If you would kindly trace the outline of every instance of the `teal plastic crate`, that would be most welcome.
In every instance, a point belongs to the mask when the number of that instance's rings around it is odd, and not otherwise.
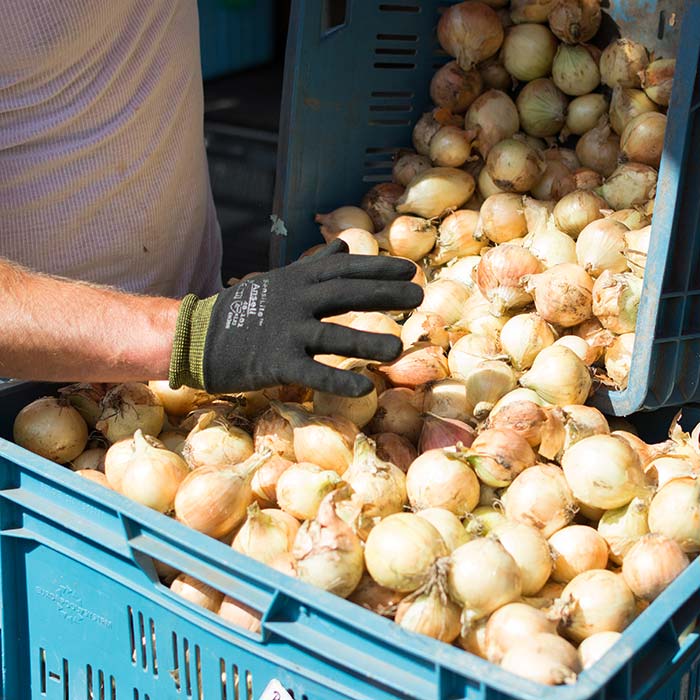
[[[373,184],[391,179],[392,157],[398,148],[410,145],[412,126],[430,106],[428,87],[437,66],[446,60],[437,44],[434,31],[440,9],[453,3],[443,0],[347,0],[335,3],[327,0],[296,0],[293,4],[282,113],[275,212],[285,223],[288,234],[271,236],[271,264],[280,265],[293,260],[305,249],[321,241],[313,214],[328,211],[340,205],[357,203]],[[617,33],[638,39],[660,56],[677,55],[677,69],[668,120],[664,155],[660,169],[652,237],[637,328],[638,337],[628,388],[624,391],[599,390],[592,401],[607,414],[626,415],[639,411],[700,401],[700,162],[696,156],[700,146],[698,61],[700,52],[700,3],[696,0],[612,0],[604,4],[604,33],[610,37]]]
[[[295,700],[685,700],[699,697],[700,638],[693,632],[679,645],[678,636],[700,613],[700,560],[696,560],[626,631],[610,653],[571,686],[549,688],[519,678],[454,647],[406,631],[390,621],[244,557],[228,547],[6,441],[16,413],[31,400],[54,390],[52,385],[11,382],[0,389],[0,631],[2,666],[0,697],[9,700],[258,700],[269,681],[276,678]],[[233,596],[262,614],[262,634],[247,633],[228,625],[218,617],[174,595],[158,581],[152,559],[169,564]]]
[[[198,0],[200,47],[203,79],[208,79],[264,64],[273,59],[275,48],[275,0]]]

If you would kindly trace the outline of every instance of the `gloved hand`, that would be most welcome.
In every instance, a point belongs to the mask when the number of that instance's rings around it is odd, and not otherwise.
[[[170,384],[174,389],[184,384],[216,393],[254,390],[280,384],[295,383],[338,395],[360,396],[370,392],[374,385],[369,379],[355,372],[328,367],[313,360],[314,354],[334,354],[388,362],[396,358],[402,351],[401,340],[393,335],[363,332],[330,323],[321,323],[321,318],[353,310],[366,311],[415,308],[424,298],[421,287],[408,281],[415,275],[415,266],[407,260],[389,257],[350,255],[344,241],[337,239],[322,251],[285,267],[255,276],[204,300],[192,295],[185,296],[180,307],[170,367]]]

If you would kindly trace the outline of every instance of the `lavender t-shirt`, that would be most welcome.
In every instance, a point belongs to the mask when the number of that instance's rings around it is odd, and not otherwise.
[[[209,183],[203,136],[203,108],[196,0],[0,0],[0,256],[43,272],[115,286],[129,291],[179,297],[190,291],[203,295],[220,289],[221,241]]]

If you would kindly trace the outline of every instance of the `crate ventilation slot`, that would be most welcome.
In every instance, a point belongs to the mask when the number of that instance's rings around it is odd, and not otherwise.
[[[46,651],[42,646],[39,650],[39,679],[40,691],[42,695],[47,695],[48,687],[49,682],[61,683],[63,688],[63,700],[70,700],[69,675],[69,665],[66,659],[62,659],[61,667],[58,672],[48,668],[47,663]]]
[[[149,694],[143,694],[143,696],[140,695],[139,691],[135,688],[134,687],[133,694],[133,700],[150,700]]]
[[[87,700],[117,700],[116,681],[113,675],[108,678],[102,669],[97,669],[95,672],[89,663],[86,667],[86,676]]]
[[[248,670],[241,671],[236,664],[228,666],[223,658],[219,658],[219,666],[221,690],[221,700],[254,700],[252,673]],[[304,695],[301,700],[309,700]]]
[[[158,666],[155,624],[152,618],[146,619],[141,611],[136,614],[132,606],[127,607],[130,648],[130,653],[132,664],[140,666],[144,670],[150,670],[154,676],[158,677]]]
[[[203,700],[203,688],[201,651],[199,645],[191,646],[189,640],[183,637],[181,641],[182,645],[180,648],[177,632],[172,632],[172,668],[169,672],[178,693],[183,691],[188,698],[196,698],[196,700]]]
[[[379,10],[383,12],[413,13],[420,13],[420,5],[412,4],[395,4],[383,3],[379,5]]]

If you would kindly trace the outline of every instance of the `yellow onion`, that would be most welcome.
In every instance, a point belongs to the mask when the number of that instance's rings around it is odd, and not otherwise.
[[[593,288],[593,312],[605,328],[617,334],[629,333],[635,330],[642,289],[642,279],[631,273],[613,274],[606,269],[596,281]]]
[[[293,430],[290,424],[274,409],[270,408],[265,411],[258,419],[255,424],[253,437],[255,450],[259,450],[267,446],[276,454],[281,456],[290,461],[296,461],[293,444]]]
[[[496,244],[505,243],[515,238],[522,238],[527,232],[527,224],[524,214],[522,195],[504,192],[492,195],[486,198],[479,212],[475,235],[478,240],[483,240],[484,237]]]
[[[105,467],[105,463],[106,449],[102,448],[88,448],[67,464],[73,471],[90,470],[98,471],[104,473]]]
[[[352,602],[376,613],[380,615],[390,617],[394,615],[397,606],[405,596],[405,594],[397,592],[379,585],[365,572],[356,588],[352,592],[347,599]]]
[[[458,258],[454,258],[438,270],[434,279],[450,279],[461,283],[472,293],[476,286],[473,276],[473,271],[480,261],[480,255],[469,255]]]
[[[169,383],[166,379],[161,381],[149,381],[148,386],[151,390],[160,400],[166,412],[169,416],[185,416],[201,404],[212,399],[212,397],[204,391],[186,386],[182,386],[177,389],[170,388]]]
[[[520,119],[521,127],[527,134],[538,137],[554,136],[560,131],[566,121],[566,110],[568,101],[563,92],[557,87],[553,81],[546,78],[540,78],[526,84],[518,96],[516,103]],[[542,25],[531,25],[539,27]]]
[[[295,560],[298,578],[341,597],[348,597],[359,583],[363,572],[363,551],[361,541],[349,526],[336,513],[336,503],[346,497],[344,490],[340,489],[329,494],[323,499],[315,519],[305,522],[297,532],[292,550],[292,554]]]
[[[552,571],[552,554],[546,538],[542,535],[539,529],[531,525],[506,520],[494,526],[492,533],[514,559],[520,570],[522,595],[529,596],[536,594],[547,581]]]
[[[576,682],[577,676],[581,669],[581,663],[575,647],[558,635],[549,633],[539,633],[526,640],[521,640],[510,648],[501,661],[501,668],[532,681],[546,685],[569,685]]]
[[[346,418],[359,428],[363,427],[371,420],[375,413],[378,405],[377,391],[374,387],[369,393],[359,397],[347,397],[325,392],[315,391],[313,399],[313,409],[315,414],[323,416],[332,416]],[[343,363],[339,366],[342,368]]]
[[[602,210],[607,209],[607,203],[598,195],[593,192],[585,190],[577,190],[566,195],[557,202],[553,212],[557,227],[565,233],[576,239],[582,230],[593,221],[603,218]]]
[[[420,387],[416,397],[424,413],[431,413],[443,418],[465,419],[470,411],[470,404],[467,398],[465,383],[460,378],[451,378]]]
[[[689,566],[689,560],[687,555],[675,540],[660,534],[650,534],[643,536],[632,546],[623,559],[622,574],[625,581],[637,598],[651,602]]]
[[[483,167],[478,176],[478,190],[479,194],[484,200],[492,195],[505,192],[505,190],[496,186],[488,172],[487,168]]]
[[[471,157],[472,144],[477,131],[466,131],[460,127],[448,125],[441,128],[431,139],[429,156],[434,165],[457,168],[463,165]]]
[[[352,449],[355,438],[359,431],[356,425],[347,419],[341,417],[323,416],[314,416],[297,404],[272,401],[271,406],[290,423],[294,432],[294,450],[297,461],[303,461],[315,464],[324,469],[331,469],[341,475],[352,461]]]
[[[491,505],[480,505],[465,517],[464,521],[466,530],[470,537],[484,537],[492,533],[496,527],[508,521],[506,517],[503,513],[501,507],[497,502],[495,489],[486,485],[482,485],[482,494],[485,492],[492,495],[487,499]]]
[[[484,253],[480,263],[476,270],[476,279],[480,290],[490,303],[492,313],[498,316],[504,315],[507,311],[521,308],[532,301],[532,295],[525,290],[523,278],[528,275],[532,275],[541,271],[541,262],[530,253],[522,248],[511,244],[505,244],[489,250]]]
[[[599,173],[590,168],[584,168],[586,167],[575,170],[573,176],[576,189],[581,190],[592,190],[602,185],[603,179]]]
[[[531,447],[536,447],[540,444],[543,428],[548,419],[547,413],[537,404],[529,400],[514,400],[516,401],[499,405],[492,410],[486,425],[487,428],[504,429],[513,431],[526,440]]]
[[[408,258],[413,261],[419,260],[432,250],[437,236],[437,230],[431,222],[417,216],[400,216],[395,219],[383,230],[377,233],[375,237],[380,247],[395,256]]]
[[[447,279],[441,279],[428,283],[424,291],[424,298],[417,310],[424,313],[433,313],[439,315],[449,326],[461,318],[463,307],[470,295],[469,289],[459,282]]]
[[[435,118],[435,111],[424,113],[415,124],[412,134],[412,142],[417,154],[428,157],[430,141],[435,133],[444,125]],[[413,177],[417,175],[424,169],[417,169]],[[405,183],[401,183],[404,187],[408,185],[409,181]]]
[[[254,475],[251,484],[252,491],[258,503],[262,507],[271,507],[277,503],[277,485],[282,474],[295,463],[279,455],[273,454],[268,461],[257,470]]]
[[[501,57],[504,67],[516,79],[522,81],[533,81],[538,78],[542,78],[551,72],[552,63],[557,47],[557,43],[555,38],[545,25],[534,23],[524,23],[509,28],[504,39]]]
[[[447,449],[433,449],[423,453],[411,464],[406,476],[406,488],[410,505],[416,512],[428,508],[443,508],[461,517],[472,511],[479,502],[479,481],[470,467],[461,451],[453,452]]]
[[[579,646],[578,651],[581,661],[583,669],[589,668],[602,658],[619,639],[622,633],[616,632],[599,632],[583,640]]]
[[[452,447],[460,443],[465,447],[469,447],[474,440],[476,433],[472,427],[460,420],[451,418],[446,418],[428,412],[424,417],[419,444],[419,448],[421,453],[431,450]]]
[[[394,386],[413,388],[427,382],[436,381],[446,378],[449,374],[448,363],[442,348],[428,343],[417,343],[412,346],[391,363],[379,365],[378,370],[389,379]]]
[[[626,159],[658,168],[660,163],[663,150],[666,122],[666,115],[656,112],[649,112],[638,115],[629,121],[621,135],[620,142],[621,153]]]
[[[482,618],[473,623],[465,630],[463,629],[456,643],[461,648],[470,653],[487,660],[486,633],[487,619]]]
[[[261,629],[261,621],[262,615],[257,611],[241,602],[234,599],[229,596],[224,596],[218,611],[218,615],[230,623],[238,627],[253,633],[259,634]]]
[[[552,575],[553,580],[558,582],[567,583],[575,578],[579,574],[592,569],[605,569],[608,561],[608,544],[595,528],[583,525],[570,525],[554,533],[548,540],[554,559]]]
[[[653,498],[649,507],[648,522],[650,532],[663,535],[676,541],[686,553],[694,553],[700,551],[700,482],[697,478],[685,477],[671,480],[659,490]]]
[[[306,462],[301,462],[291,465],[281,474],[277,482],[276,491],[277,502],[280,508],[294,517],[303,520],[312,519],[316,514],[323,498],[337,487],[341,479],[335,470],[324,470],[314,464]]]
[[[417,443],[421,431],[422,423],[421,412],[414,403],[415,399],[415,394],[410,388],[400,387],[385,390],[378,398],[378,408],[373,419],[368,426],[369,432],[383,432],[394,433],[407,439],[413,444]]]
[[[420,510],[415,514],[431,523],[440,534],[447,547],[448,552],[452,552],[458,547],[471,539],[471,536],[466,530],[459,518],[451,511],[444,508],[434,507]]]
[[[552,65],[552,79],[557,88],[567,95],[578,96],[586,95],[594,90],[600,82],[600,74],[597,63],[585,47],[578,45],[569,46],[563,43],[558,49]]]
[[[254,559],[268,564],[281,555],[289,552],[293,545],[300,523],[291,515],[282,510],[272,508],[261,510],[257,504],[253,503],[247,510],[247,518],[236,534],[231,545],[233,549]]]
[[[513,430],[492,428],[483,431],[479,434],[472,444],[467,458],[480,480],[487,485],[499,488],[507,486],[525,469],[534,465],[537,457],[527,441]]]
[[[488,336],[473,334],[469,334],[459,339],[450,350],[448,357],[448,364],[450,372],[453,378],[464,379],[485,360],[494,359],[500,356],[498,345],[495,339]],[[465,402],[464,407],[470,405]],[[431,412],[437,412],[433,408]],[[459,417],[457,416],[445,416],[449,417]]]
[[[434,249],[429,258],[431,265],[442,265],[455,258],[476,255],[483,249],[484,243],[474,237],[480,215],[476,212],[469,210],[458,210],[445,218],[439,227]]]
[[[320,226],[321,233],[327,242],[333,240],[341,231],[351,228],[358,228],[366,230],[373,234],[375,229],[372,221],[368,214],[361,207],[347,206],[343,206],[327,214],[316,214],[315,220]]]
[[[128,441],[133,451],[124,461],[118,490],[124,495],[141,504],[164,513],[172,510],[176,494],[189,471],[186,463],[181,457],[149,442],[139,428],[134,434],[133,440]]]
[[[475,182],[473,177],[465,171],[449,167],[435,167],[418,174],[408,185],[404,194],[398,202],[396,209],[400,214],[412,214],[428,218],[439,216],[449,209],[455,209],[461,207],[473,194],[475,187]]]
[[[445,321],[440,315],[430,312],[417,312],[412,314],[403,325],[401,332],[401,338],[404,345],[404,349],[407,349],[416,343],[427,342],[433,345],[437,345],[446,350],[449,346],[449,337]]]
[[[365,545],[365,562],[367,570],[374,581],[380,585],[401,592],[415,591],[427,582],[432,568],[436,560],[448,554],[446,546],[436,528],[425,519],[411,513],[397,513],[381,520],[370,532]]]
[[[390,182],[386,182],[377,184],[366,193],[361,202],[361,207],[365,210],[372,220],[374,226],[374,230],[379,230],[388,225],[391,221],[397,217],[395,206],[397,202],[404,192],[404,187],[396,183]],[[337,237],[340,237],[350,229],[347,229]]]
[[[556,37],[567,44],[577,44],[588,41],[594,37],[600,26],[602,17],[599,0],[557,0],[548,18],[550,28]]]
[[[606,418],[599,410],[593,407],[574,404],[568,406],[554,407],[548,411],[548,420],[542,432],[542,439],[539,450],[543,457],[559,462],[564,452],[580,440],[593,435],[610,435],[610,428]]]
[[[436,106],[444,108],[455,114],[465,113],[470,105],[482,93],[483,83],[480,72],[475,69],[465,71],[461,69],[456,61],[451,61],[439,69],[432,78],[430,85],[430,95],[433,102]]]
[[[610,176],[616,168],[619,150],[619,138],[612,132],[606,116],[600,119],[599,125],[583,134],[579,139],[576,146],[576,154],[582,165],[595,171],[606,177]]]
[[[521,386],[532,389],[548,402],[559,405],[574,404],[583,404],[590,393],[592,382],[589,370],[576,354],[565,347],[552,345],[542,350],[535,359],[531,369],[520,378]]]
[[[71,406],[76,409],[87,425],[90,430],[94,429],[101,412],[101,402],[107,390],[107,385],[92,383],[75,383],[58,389],[58,394],[63,399]]]
[[[635,333],[626,333],[616,337],[606,349],[605,354],[605,366],[606,372],[612,381],[622,389],[626,388],[631,368],[633,348],[634,348],[635,337]]]
[[[140,429],[146,434],[156,436],[161,432],[166,414],[159,398],[144,384],[136,382],[130,382],[122,384],[116,385],[106,393],[101,402],[102,411],[96,425],[97,430],[101,431],[107,440],[112,443],[124,438],[133,436],[136,430]]]
[[[127,467],[132,462],[135,449],[134,438],[124,438],[110,446],[105,454],[104,461],[104,469],[106,477],[111,487],[117,491],[121,491],[122,479]],[[164,445],[158,440],[152,436],[144,435],[144,439],[154,448],[164,448]]]
[[[170,588],[173,592],[191,602],[213,612],[218,612],[218,611],[225,595],[211,586],[186,574],[180,573],[171,584]]]
[[[537,313],[547,322],[566,327],[571,327],[579,324],[592,316],[592,297],[593,281],[588,273],[579,265],[564,263],[552,267],[539,274],[528,277],[525,282],[526,290],[530,291],[534,298]]]
[[[550,200],[557,200],[575,189],[576,185],[574,179],[573,174],[562,161],[546,161],[544,174],[536,184],[531,189],[531,194],[536,198],[543,201]]]
[[[501,141],[490,149],[486,163],[486,168],[495,185],[505,191],[526,192],[539,181],[545,170],[545,162],[541,153],[522,141],[512,138]]]
[[[512,78],[503,65],[497,59],[489,59],[476,66],[482,79],[483,86],[487,89],[494,89],[503,91],[511,89],[512,83]]]
[[[337,238],[342,240],[348,245],[349,253],[361,255],[377,255],[379,251],[379,247],[376,237],[372,234],[362,229],[354,228],[347,229],[338,234]]]
[[[642,87],[646,94],[657,104],[663,106],[669,106],[672,85],[675,69],[675,59],[658,59],[653,61],[644,69],[643,73],[640,77]]]
[[[245,461],[224,469],[204,466],[190,472],[181,483],[175,496],[174,505],[177,519],[189,527],[215,538],[220,538],[229,534],[245,520],[247,507],[254,501],[251,486],[253,474],[272,454],[266,449],[252,455]]]
[[[468,628],[476,621],[487,616],[497,609],[508,603],[516,601],[521,593],[521,576],[519,566],[498,540],[487,538],[477,538],[466,543],[451,553],[448,577],[448,588],[451,599],[463,607],[462,620],[464,628]]]
[[[591,635],[605,631],[622,632],[636,616],[636,607],[634,595],[625,582],[623,577],[605,569],[594,569],[579,574],[565,588],[561,597],[563,619],[560,625],[560,632],[575,643],[579,643]]]
[[[594,93],[582,95],[571,101],[568,106],[565,125],[567,134],[582,135],[596,126],[603,115],[607,113],[609,108],[608,101],[604,95]]]
[[[506,93],[499,90],[492,89],[486,91],[473,102],[467,113],[465,121],[465,128],[478,128],[478,135],[476,144],[482,158],[486,158],[491,148],[499,142],[510,137],[519,130],[519,118],[517,109],[514,102]],[[479,180],[481,189],[481,176]]]
[[[527,22],[546,23],[549,15],[554,5],[556,0],[512,0],[510,7],[511,8],[510,15],[513,22],[517,24]]]
[[[625,128],[630,121],[641,114],[654,112],[658,109],[654,102],[648,98],[642,90],[631,88],[617,87],[613,89],[610,105],[610,123],[613,129],[618,135],[622,134]]]
[[[405,473],[413,461],[418,455],[416,449],[411,442],[404,437],[395,433],[389,433],[385,432],[371,435],[376,444],[376,448],[377,456],[381,459],[390,462],[398,467]]]
[[[652,458],[647,464],[643,462],[645,474],[657,489],[662,487],[671,480],[677,478],[698,476],[698,467],[689,460],[677,455],[670,455]]]
[[[630,229],[630,233],[626,234],[628,244],[628,248],[635,249],[640,252],[646,253],[648,249],[651,219],[643,213],[633,208],[629,208],[612,213],[610,217],[625,224]]]
[[[420,173],[432,167],[432,163],[427,156],[409,152],[398,156],[394,165],[392,173],[395,181],[405,188],[413,178]]]
[[[479,364],[467,374],[461,378],[465,388],[465,395],[468,411],[476,420],[482,420],[486,418],[498,400],[516,387],[517,377],[513,369],[505,362],[497,360],[488,360]]]
[[[63,464],[70,462],[83,452],[88,440],[88,430],[87,425],[79,412],[65,401],[51,397],[42,397],[26,405],[16,416],[13,426],[13,439],[18,445],[47,459]]]
[[[447,329],[450,336],[450,341],[453,346],[458,342],[460,338],[469,333],[488,337],[497,340],[501,330],[507,320],[508,316],[494,316],[491,312],[490,302],[479,292],[478,287],[465,304],[462,317],[454,324]]]
[[[643,45],[627,38],[621,38],[610,43],[604,50],[600,59],[600,68],[602,83],[612,88],[616,87],[637,88],[641,87],[641,79],[639,73],[645,69],[649,62],[647,51]]]
[[[535,313],[519,314],[508,320],[501,331],[500,338],[501,347],[508,356],[515,369],[520,370],[530,369],[535,358],[540,351],[554,342],[555,336],[550,326],[542,317]]]
[[[606,270],[615,273],[627,271],[627,262],[623,254],[626,245],[625,238],[627,230],[624,224],[609,218],[604,218],[593,221],[580,232],[576,242],[576,250],[579,265],[585,269],[592,277],[598,277]]]
[[[541,633],[556,634],[556,623],[548,618],[544,612],[523,603],[516,602],[507,604],[493,613],[489,618],[486,625],[486,654],[489,661],[499,664],[503,657],[513,646],[530,639],[534,635]]]
[[[241,462],[254,453],[254,442],[249,434],[240,428],[226,424],[224,420],[219,419],[213,410],[200,416],[195,427],[191,430],[186,439],[183,449],[183,456],[191,469],[207,466],[224,468]]]
[[[634,497],[645,495],[648,490],[646,486],[640,460],[636,452],[619,436],[600,434],[587,437],[575,443],[565,451],[562,460],[562,469],[575,497],[584,504],[597,508],[612,509],[627,505]]]
[[[545,268],[549,269],[564,264],[571,264],[576,262],[575,244],[572,238],[558,229],[549,208],[525,196],[526,216],[530,232],[523,240],[522,246],[540,260]]]
[[[503,28],[497,14],[489,6],[474,0],[469,0],[448,7],[439,19],[437,30],[438,40],[443,49],[451,56],[455,58],[462,69],[469,70],[476,64],[494,55],[503,44]]]

